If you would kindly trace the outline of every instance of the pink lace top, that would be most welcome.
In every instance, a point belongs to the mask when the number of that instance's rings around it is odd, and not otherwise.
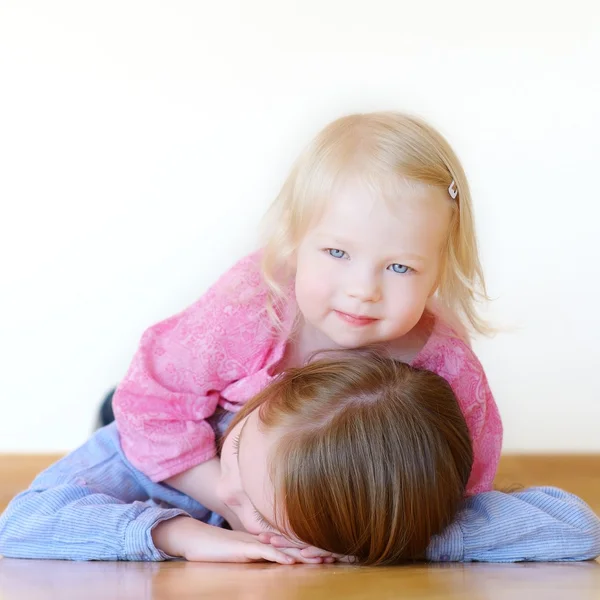
[[[283,356],[287,340],[275,333],[266,310],[267,290],[260,273],[259,252],[243,259],[221,277],[213,287],[188,309],[149,328],[144,334],[127,374],[114,395],[113,406],[124,452],[131,463],[155,481],[162,481],[216,456],[214,431],[206,420],[219,406],[234,412],[275,377],[274,368]],[[413,366],[435,372],[447,380],[457,396],[471,434],[474,453],[474,465],[466,491],[470,495],[491,489],[501,450],[502,426],[499,414],[481,365],[467,343],[453,335],[450,329],[438,320],[426,344],[412,362]]]

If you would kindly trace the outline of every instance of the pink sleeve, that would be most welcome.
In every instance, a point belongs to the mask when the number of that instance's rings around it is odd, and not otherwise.
[[[467,495],[472,495],[491,490],[500,458],[503,430],[499,411],[490,389],[482,366],[470,347],[458,337],[445,338],[435,345],[435,351],[428,355],[427,359],[415,366],[433,371],[446,379],[453,389],[463,413],[471,435],[474,459],[472,471],[467,486]]]
[[[124,452],[131,463],[154,481],[162,481],[216,456],[214,433],[206,419],[214,413],[222,390],[228,385],[260,369],[269,349],[271,329],[265,325],[269,318],[265,313],[266,291],[260,274],[258,253],[243,259],[224,275],[201,299],[184,311],[149,328],[144,334],[127,374],[114,395],[113,406]]]

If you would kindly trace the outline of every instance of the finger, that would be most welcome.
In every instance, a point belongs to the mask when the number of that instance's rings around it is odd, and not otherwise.
[[[275,534],[270,532],[263,532],[257,535],[257,539],[263,543],[273,545],[276,547],[296,547],[292,541],[279,534]],[[300,547],[307,546],[305,544]]]
[[[247,559],[256,561],[257,560],[263,560],[276,563],[290,565],[298,561],[294,557],[272,547],[261,543],[256,544],[249,544],[244,553]]]
[[[335,555],[331,552],[314,547],[308,546],[309,547],[302,548],[301,551],[302,556],[309,558],[310,557],[320,557],[324,558],[329,557],[335,557]]]
[[[299,549],[307,547],[305,543],[297,541],[291,540],[283,536],[279,535],[272,535],[269,542],[272,546],[280,548],[299,548]]]
[[[275,553],[273,555],[273,559],[268,559],[278,563],[288,565],[294,564],[299,561],[295,557],[287,555],[285,553],[275,550]]]
[[[339,562],[344,563],[348,563],[352,564],[352,563],[356,562],[356,558],[353,556],[347,556],[337,555],[336,557],[336,561]]]
[[[306,564],[322,564],[325,558],[319,557],[307,557],[302,555],[300,549],[296,548],[285,548],[280,551],[291,557],[297,562],[300,562]]]
[[[258,534],[258,540],[262,543],[266,544],[270,544],[271,542],[271,538],[274,537],[274,534],[265,532]]]

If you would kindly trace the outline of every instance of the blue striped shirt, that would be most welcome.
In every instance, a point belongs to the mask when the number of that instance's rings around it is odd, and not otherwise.
[[[164,484],[154,483],[130,464],[122,452],[116,427],[112,424],[100,430],[85,444],[37,476],[29,488],[14,498],[0,518],[0,554],[9,557],[86,560],[134,560],[157,561],[169,558],[154,546],[151,531],[158,522],[184,514],[217,526],[222,525],[223,519],[187,496]],[[453,524],[431,541],[426,557],[433,561],[482,561],[491,562],[585,560],[600,556],[600,520],[582,500],[561,490],[545,487],[508,494],[495,491],[481,494],[465,500]]]

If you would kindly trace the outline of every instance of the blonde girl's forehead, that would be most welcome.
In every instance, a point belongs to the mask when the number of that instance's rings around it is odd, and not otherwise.
[[[291,228],[290,232],[296,243],[313,227],[320,221],[333,199],[350,186],[357,185],[363,187],[374,200],[385,202],[391,212],[404,200],[418,201],[439,198],[453,202],[447,192],[452,176],[442,161],[435,159],[434,143],[426,135],[416,147],[400,143],[380,143],[385,136],[401,140],[403,133],[401,125],[396,131],[380,127],[379,121],[396,122],[397,116],[375,115],[375,128],[364,127],[365,122],[370,123],[371,115],[359,115],[351,117],[358,126],[325,128],[317,137],[316,143],[308,147],[295,171],[293,182],[285,196]]]
[[[417,206],[421,203],[426,203],[431,206],[439,204],[440,209],[445,212],[455,204],[444,186],[432,184],[407,177],[402,174],[390,173],[386,176],[371,174],[366,171],[349,171],[338,173],[336,178],[320,189],[313,188],[307,202],[311,209],[311,219],[312,225],[317,220],[335,203],[343,199],[345,194],[359,192],[371,201],[385,203],[387,209],[394,213],[400,206],[404,208],[408,202]]]

